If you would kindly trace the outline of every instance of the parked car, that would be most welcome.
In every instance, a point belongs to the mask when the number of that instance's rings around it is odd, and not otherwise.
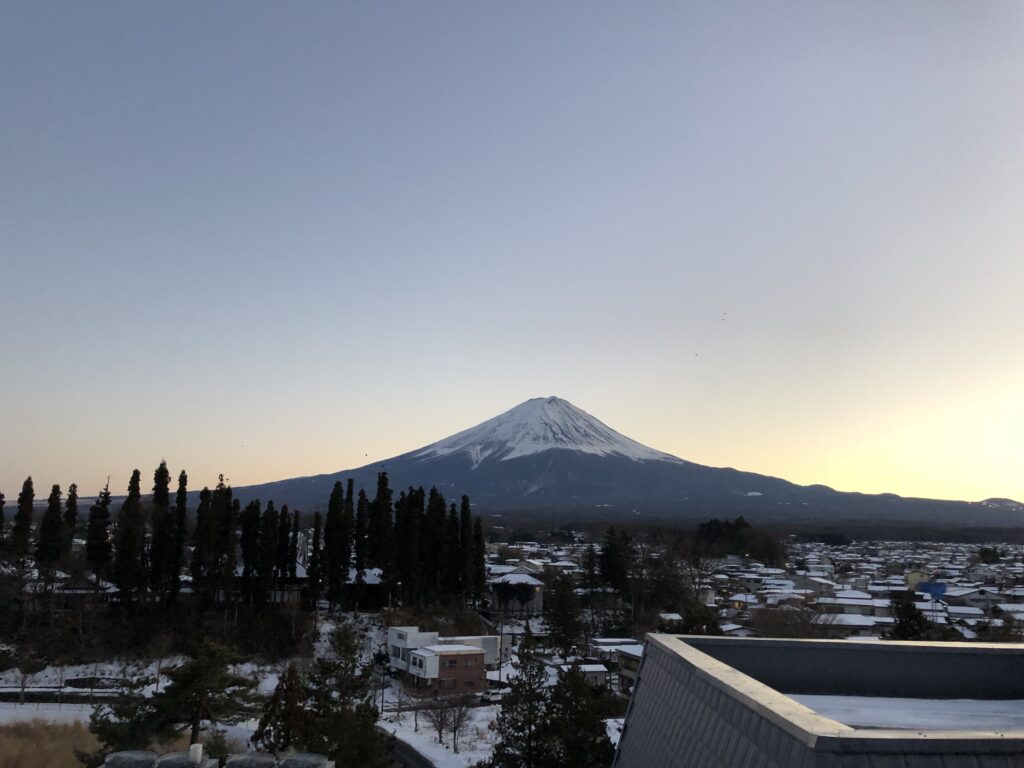
[[[480,700],[485,703],[496,703],[501,701],[505,695],[506,695],[510,692],[510,688],[503,688],[501,689],[491,689],[480,694]]]

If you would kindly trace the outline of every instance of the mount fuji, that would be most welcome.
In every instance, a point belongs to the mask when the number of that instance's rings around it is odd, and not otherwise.
[[[839,492],[822,485],[800,486],[775,477],[697,464],[654,449],[626,437],[563,398],[549,397],[528,400],[481,424],[411,452],[351,470],[234,489],[241,501],[258,498],[307,510],[325,507],[333,483],[351,478],[372,494],[378,472],[387,471],[393,489],[436,486],[445,496],[469,495],[479,512],[553,512],[609,518],[634,515],[693,519],[716,515],[748,514],[764,521],[824,521],[857,520],[954,522],[996,525],[1020,522],[1024,507],[904,498],[890,494],[872,495]]]

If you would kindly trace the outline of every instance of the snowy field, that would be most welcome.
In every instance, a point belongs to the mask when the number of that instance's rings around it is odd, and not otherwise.
[[[786,694],[791,698],[818,713],[852,727],[867,728],[998,731],[1016,730],[1024,732],[1024,700],[924,699]]]

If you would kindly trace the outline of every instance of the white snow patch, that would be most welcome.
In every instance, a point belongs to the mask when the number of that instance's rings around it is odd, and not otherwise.
[[[505,460],[530,455],[556,448],[567,449],[600,456],[617,455],[637,461],[663,461],[685,463],[682,459],[645,446],[613,430],[594,417],[565,400],[555,397],[531,399],[500,415],[413,453],[413,458],[426,459],[465,453],[470,459],[474,468],[490,456]]]

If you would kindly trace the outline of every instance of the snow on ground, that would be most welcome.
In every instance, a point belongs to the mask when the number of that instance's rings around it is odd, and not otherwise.
[[[495,734],[488,726],[497,716],[500,706],[494,705],[473,708],[468,722],[460,733],[458,755],[453,752],[451,734],[445,734],[445,744],[438,744],[436,734],[421,711],[419,718],[419,733],[416,732],[414,712],[397,713],[389,712],[379,720],[380,727],[413,748],[432,762],[436,768],[466,768],[489,758],[495,742]]]
[[[624,723],[624,718],[613,718],[605,721],[607,732],[613,746],[617,746],[619,741]]]
[[[1008,730],[1024,730],[1024,700],[926,699],[786,694],[791,698],[822,715],[853,727],[866,728],[1003,731]]]

